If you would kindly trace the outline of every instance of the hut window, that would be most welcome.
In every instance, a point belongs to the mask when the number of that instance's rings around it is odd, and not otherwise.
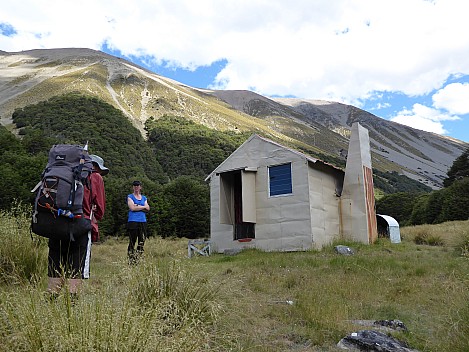
[[[269,167],[269,196],[275,196],[288,194],[292,194],[292,181],[291,162],[286,164],[278,165]]]

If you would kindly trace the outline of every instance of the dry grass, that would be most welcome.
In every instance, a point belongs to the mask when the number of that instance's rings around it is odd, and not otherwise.
[[[405,227],[401,229],[401,236],[407,241],[411,241],[418,244],[440,245],[446,248],[451,248],[467,255],[467,251],[469,247],[469,230],[468,221],[453,221],[434,225],[422,225]]]
[[[271,253],[249,250],[234,256],[215,254],[209,257],[187,258],[187,240],[150,238],[145,245],[145,258],[141,265],[128,267],[126,258],[127,238],[113,238],[93,247],[92,264],[92,277],[86,284],[85,291],[76,304],[70,307],[65,294],[57,303],[45,303],[41,299],[45,281],[45,271],[39,286],[0,286],[0,344],[10,347],[11,351],[27,350],[28,343],[38,350],[39,342],[50,348],[59,335],[49,336],[43,326],[54,324],[53,329],[64,335],[69,331],[78,332],[82,323],[88,326],[80,336],[88,341],[86,347],[99,351],[120,346],[121,351],[149,350],[176,351],[181,348],[190,351],[337,351],[336,343],[345,335],[364,328],[355,324],[356,320],[399,319],[406,325],[409,331],[392,334],[420,351],[469,351],[469,261],[460,244],[466,243],[469,225],[467,221],[420,227],[401,228],[403,242],[395,245],[384,239],[371,246],[347,243],[356,250],[353,256],[337,255],[332,246],[321,251]],[[415,243],[414,239],[424,232],[443,241],[437,246]],[[130,341],[136,335],[146,342],[146,349],[134,346]],[[74,339],[67,339],[56,350],[64,350],[73,345]],[[14,348],[13,338],[22,342],[21,348]],[[68,311],[72,314],[68,318],[59,314]]]

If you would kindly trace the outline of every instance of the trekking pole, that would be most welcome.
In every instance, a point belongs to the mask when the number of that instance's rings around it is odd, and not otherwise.
[[[93,209],[93,205],[91,205],[90,216],[91,228],[88,233],[89,240],[91,241],[92,237],[93,221],[93,216],[94,214]]]

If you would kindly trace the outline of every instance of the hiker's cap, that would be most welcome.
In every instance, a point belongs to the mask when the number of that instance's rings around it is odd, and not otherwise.
[[[90,155],[90,157],[93,163],[96,164],[101,171],[101,173],[103,176],[108,174],[109,173],[109,169],[104,166],[104,160],[100,157],[96,155]]]
[[[133,181],[132,185],[135,186],[141,186],[141,182],[137,180],[135,181]]]

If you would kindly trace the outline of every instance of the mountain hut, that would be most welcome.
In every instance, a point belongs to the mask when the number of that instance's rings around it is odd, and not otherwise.
[[[211,251],[220,253],[247,248],[255,248],[267,251],[295,251],[321,248],[336,239],[348,239],[369,244],[374,242],[377,237],[376,221],[368,131],[356,122],[352,129],[345,172],[339,168],[255,134],[251,136],[205,179],[210,182],[211,210]]]

